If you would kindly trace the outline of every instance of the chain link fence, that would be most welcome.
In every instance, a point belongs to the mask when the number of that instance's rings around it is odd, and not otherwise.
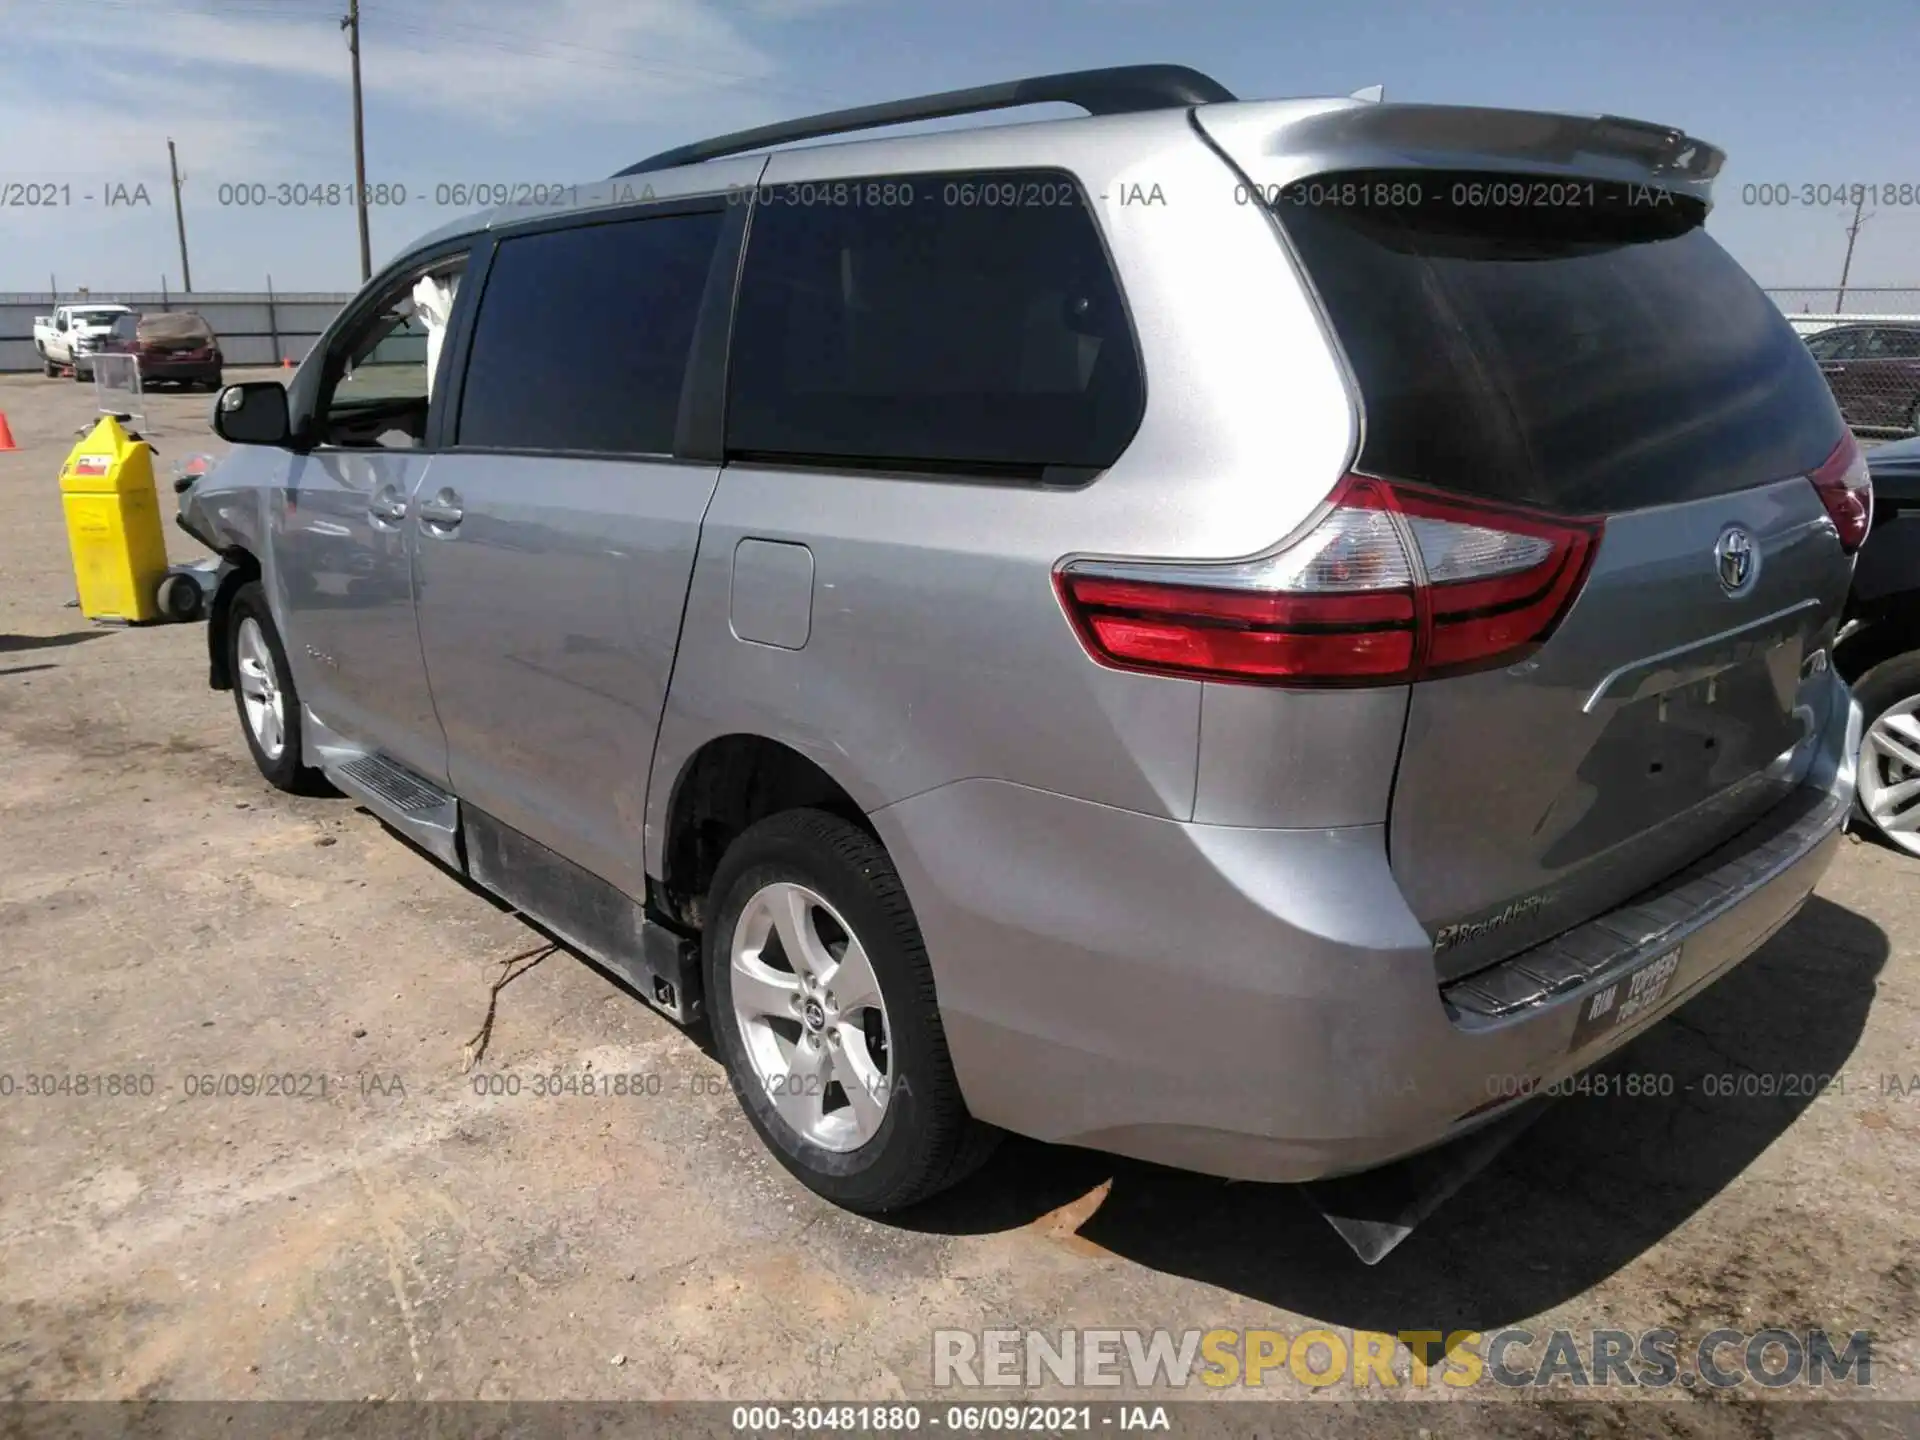
[[[1810,346],[1849,425],[1864,436],[1920,435],[1920,288],[1861,287],[1770,288],[1767,292]]]

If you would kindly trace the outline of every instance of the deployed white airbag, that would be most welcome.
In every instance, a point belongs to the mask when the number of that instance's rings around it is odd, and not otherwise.
[[[427,326],[427,380],[430,400],[442,341],[459,281],[459,273],[443,277],[423,276],[416,285],[412,295],[416,312]]]

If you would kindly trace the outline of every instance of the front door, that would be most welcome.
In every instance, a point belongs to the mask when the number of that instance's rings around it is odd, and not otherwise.
[[[288,658],[304,703],[323,724],[346,739],[390,756],[428,779],[447,782],[446,746],[429,692],[413,604],[414,509],[436,461],[427,444],[431,398],[427,357],[427,330],[410,293],[420,274],[414,272],[379,297],[330,347],[310,428],[312,449],[291,455],[272,502],[272,593],[287,641]],[[434,271],[458,271],[458,259],[437,262]]]
[[[419,492],[416,574],[420,630],[434,701],[445,727],[452,787],[460,798],[637,897],[644,893],[643,830],[646,787],[701,523],[719,474],[716,462],[675,457],[676,424],[695,326],[725,217],[718,205],[542,230],[499,241],[482,284],[453,443],[433,464]]]

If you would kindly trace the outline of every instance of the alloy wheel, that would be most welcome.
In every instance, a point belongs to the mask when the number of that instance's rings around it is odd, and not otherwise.
[[[732,938],[729,962],[733,1012],[756,1082],[778,1114],[808,1142],[839,1153],[858,1149],[877,1135],[888,1108],[890,1035],[885,1001],[864,947],[843,918],[817,892],[794,882],[774,882],[756,891],[743,907]]]
[[[1858,780],[1861,805],[1880,832],[1897,847],[1920,856],[1920,693],[1896,702],[1877,717],[1867,731],[1860,751]]]
[[[269,761],[278,761],[287,742],[284,693],[264,631],[256,619],[249,615],[241,620],[236,641],[237,678],[247,722],[255,742]]]

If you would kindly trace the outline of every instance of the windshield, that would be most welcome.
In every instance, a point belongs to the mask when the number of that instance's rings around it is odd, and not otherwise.
[[[73,323],[84,326],[109,326],[126,312],[118,310],[84,310],[70,312]]]

